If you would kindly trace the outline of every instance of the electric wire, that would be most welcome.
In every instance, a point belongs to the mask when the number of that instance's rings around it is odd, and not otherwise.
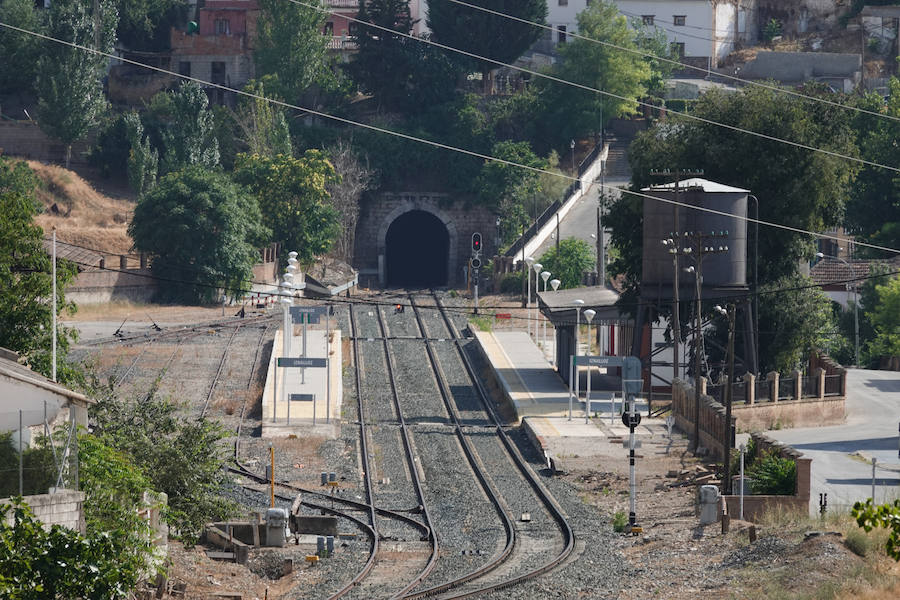
[[[344,15],[340,15],[346,20],[364,25],[396,35],[424,43],[482,61],[505,67],[545,79],[573,87],[653,109],[658,107],[648,102],[631,98],[575,82],[570,81],[545,73],[479,55],[407,33],[400,32],[393,29]],[[900,173],[900,168],[890,166],[793,141],[727,124],[684,112],[668,110],[667,114],[680,116],[685,118],[767,140],[781,143],[857,163],[889,170]],[[331,15],[338,15],[334,11],[298,0],[288,0],[289,2]]]
[[[137,61],[71,42],[14,26],[0,21],[0,27],[26,34],[136,66],[239,95],[263,101],[286,108],[318,116],[348,125],[354,126],[424,144],[441,149],[461,153],[478,158],[524,169],[532,172],[550,175],[568,180],[572,182],[581,181],[578,177],[527,165],[458,147],[338,116],[267,97],[251,92],[208,81]],[[728,217],[740,221],[771,227],[824,239],[843,241],[837,235],[807,230],[801,228],[730,213],[706,207],[697,206],[626,189],[599,182],[593,182],[602,188],[621,192],[626,194],[692,210]],[[870,243],[856,241],[858,246],[891,253],[900,254],[900,250]],[[888,169],[900,171],[896,168],[878,165]]]
[[[715,73],[716,76],[746,85],[758,87],[804,99],[854,111],[876,117],[900,122],[900,116],[896,116],[813,96],[778,86],[722,73]],[[710,69],[706,69],[685,63],[638,49],[624,47],[610,42],[593,38],[574,32],[567,32],[567,36],[589,42],[606,46],[614,49],[671,64],[678,67],[697,71],[708,76],[713,74]],[[553,27],[549,25],[527,20],[510,14],[479,6],[460,0],[444,0],[456,4],[515,21],[552,31]]]

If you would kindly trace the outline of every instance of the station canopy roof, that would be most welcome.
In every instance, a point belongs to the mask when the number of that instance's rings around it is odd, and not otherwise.
[[[555,291],[539,292],[538,297],[539,309],[555,325],[574,325],[576,316],[574,300],[579,299],[585,301],[580,310],[593,309],[597,313],[593,322],[606,321],[613,321],[617,322],[630,321],[628,316],[620,313],[615,304],[619,297],[619,293],[604,286],[589,286]]]

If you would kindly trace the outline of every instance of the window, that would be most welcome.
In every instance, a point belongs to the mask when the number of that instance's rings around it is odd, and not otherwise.
[[[348,31],[350,36],[356,36],[358,31],[358,23],[354,22],[350,22],[348,26]]]
[[[685,54],[685,44],[682,42],[674,42],[670,44],[671,53],[673,58],[680,59],[684,58]]]
[[[561,25],[557,26],[558,36],[558,44],[566,44],[567,26]]]
[[[214,19],[215,35],[230,35],[230,21],[227,19]]]
[[[642,20],[642,24],[645,25],[650,26],[654,25],[654,15],[643,15],[641,16]]]
[[[179,74],[186,76],[191,76],[191,61],[179,61],[178,70]]]
[[[217,84],[226,84],[226,73],[225,62],[215,61],[211,63],[211,82]]]
[[[324,31],[324,35],[329,36],[333,36],[334,34],[334,23],[332,22],[327,22],[325,25]]]
[[[558,0],[558,6],[567,6],[568,4],[568,0]]]
[[[676,26],[685,26],[686,24],[686,15],[674,15],[673,18],[673,24]]]

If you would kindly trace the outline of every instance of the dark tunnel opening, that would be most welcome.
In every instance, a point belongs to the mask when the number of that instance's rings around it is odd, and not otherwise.
[[[425,211],[413,210],[398,217],[389,227],[386,237],[386,263],[387,285],[392,286],[412,288],[442,287],[448,285],[449,234],[443,223],[434,215]]]

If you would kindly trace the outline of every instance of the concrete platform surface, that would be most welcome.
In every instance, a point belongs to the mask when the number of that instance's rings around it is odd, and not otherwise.
[[[340,330],[331,330],[332,337],[329,344],[330,404],[326,399],[327,381],[325,368],[305,368],[302,376],[299,368],[276,368],[276,360],[283,355],[283,331],[276,332],[262,399],[262,437],[285,437],[290,435],[311,434],[333,438],[339,435],[343,391],[341,372],[342,359]],[[325,330],[308,329],[307,357],[324,359],[326,350]],[[291,356],[300,356],[302,348],[302,327],[296,326],[291,342]],[[286,401],[290,394],[313,394],[315,401]],[[277,383],[277,399],[275,396]]]

